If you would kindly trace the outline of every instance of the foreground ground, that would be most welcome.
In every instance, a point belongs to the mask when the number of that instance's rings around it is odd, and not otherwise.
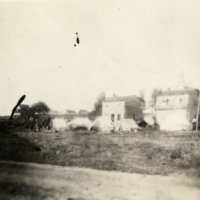
[[[180,132],[172,133],[151,131],[143,130],[142,132],[134,133],[127,133],[103,134],[105,135],[84,131],[71,132],[69,131],[62,133],[40,132],[29,132],[31,131],[18,132],[0,133],[0,160],[7,160],[38,163],[45,164],[50,164],[62,166],[68,166],[90,168],[111,171],[157,175],[168,175],[174,173],[180,173],[190,175],[196,177],[200,177],[200,133],[196,132]]]
[[[193,179],[183,176],[167,176],[167,177],[158,175],[154,176],[150,175],[132,174],[116,172],[109,172],[97,170],[78,168],[60,167],[51,165],[47,165],[24,163],[10,162],[0,161],[0,199],[5,200],[15,199],[16,200],[29,200],[31,199],[36,200],[40,199],[57,200],[130,200],[187,200],[200,200],[200,181],[197,179]]]

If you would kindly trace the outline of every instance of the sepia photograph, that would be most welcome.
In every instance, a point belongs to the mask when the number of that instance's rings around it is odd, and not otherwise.
[[[0,143],[0,200],[200,200],[200,1],[196,0],[65,0],[55,1],[42,0],[28,1],[0,1]]]

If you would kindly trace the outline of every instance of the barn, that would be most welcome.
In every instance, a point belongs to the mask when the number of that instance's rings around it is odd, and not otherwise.
[[[156,117],[161,129],[166,130],[183,130],[185,125],[187,126],[191,125],[192,120],[197,117],[198,104],[199,94],[199,90],[191,88],[187,88],[185,87],[184,89],[171,91],[167,91],[157,97],[156,102],[155,111],[156,109]]]
[[[120,121],[122,119],[133,119],[136,121],[140,119],[138,118],[142,118],[143,114],[143,109],[145,105],[145,104],[144,100],[134,95],[132,96],[116,96],[109,98],[106,99],[102,101],[102,116],[107,116],[114,122]]]

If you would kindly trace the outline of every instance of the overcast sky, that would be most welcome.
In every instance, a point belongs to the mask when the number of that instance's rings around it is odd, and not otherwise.
[[[20,97],[25,94],[26,98],[23,103],[30,104],[40,101],[46,102],[51,108],[59,110],[70,109],[86,109],[91,110],[97,96],[102,92],[106,92],[107,96],[114,94],[123,95],[138,95],[141,88],[145,89],[147,94],[156,86],[164,89],[175,87],[182,67],[184,74],[185,85],[200,88],[200,1],[169,0],[163,1],[158,0],[118,1],[86,0],[74,1],[56,2],[0,2],[0,72],[1,76],[0,83],[1,98],[0,103],[0,115],[9,114]],[[76,31],[79,35],[80,44],[76,44]]]

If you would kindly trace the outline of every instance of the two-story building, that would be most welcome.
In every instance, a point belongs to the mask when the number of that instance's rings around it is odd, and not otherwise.
[[[185,87],[184,89],[172,91],[167,91],[157,97],[155,111],[156,109],[156,117],[158,122],[161,127],[161,130],[163,126],[164,128],[169,130],[170,128],[170,124],[169,124],[167,128],[166,127],[167,120],[171,125],[172,127],[174,123],[180,124],[179,125],[180,129],[182,129],[181,126],[182,125],[191,123],[194,118],[196,118],[198,110],[198,106],[199,92],[197,89],[187,88]],[[171,123],[170,121],[170,117],[171,119]]]
[[[145,101],[140,98],[134,95],[132,96],[115,96],[111,98],[108,98],[102,101],[102,116],[107,116],[114,122],[116,122],[120,120],[121,119],[133,119],[136,121],[138,120],[136,119],[142,118],[143,114],[142,112],[145,105]]]

